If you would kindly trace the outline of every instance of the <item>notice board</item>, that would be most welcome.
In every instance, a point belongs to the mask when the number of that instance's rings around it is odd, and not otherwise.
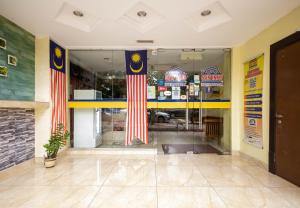
[[[263,81],[264,59],[264,55],[262,55],[249,61],[244,63],[244,123],[244,141],[247,143],[259,148],[263,148],[263,130],[262,115],[263,93]]]

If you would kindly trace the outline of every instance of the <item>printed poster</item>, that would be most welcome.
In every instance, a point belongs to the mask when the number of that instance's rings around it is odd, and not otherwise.
[[[184,71],[179,68],[174,68],[172,69],[171,69],[165,73],[165,86],[169,86],[173,87],[178,86],[176,87],[184,86],[186,85],[187,75]]]
[[[156,90],[155,86],[148,86],[147,99],[156,99]]]
[[[215,86],[222,87],[223,85],[223,79],[224,75],[221,72],[219,68],[220,67],[214,66],[209,66],[211,67],[207,67],[201,70],[201,87],[211,87]]]
[[[263,81],[264,56],[264,55],[262,55],[250,61],[249,61],[244,64],[244,73],[245,71],[244,80],[244,136],[245,134],[244,141],[247,143],[259,148],[263,148],[262,121],[262,115]]]
[[[194,75],[194,83],[196,84],[200,84],[200,76],[198,75]]]
[[[175,100],[180,99],[181,94],[180,93],[180,87],[172,87],[172,99]]]

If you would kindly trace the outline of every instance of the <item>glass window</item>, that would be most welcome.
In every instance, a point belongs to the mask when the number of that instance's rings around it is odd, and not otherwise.
[[[230,109],[217,108],[213,106],[218,103],[230,101],[231,97],[231,51],[227,49],[161,49],[157,50],[148,50],[148,67],[147,82],[149,87],[148,96],[152,108],[148,108],[149,133],[150,147],[154,146],[163,151],[162,144],[178,144],[197,145],[208,144],[223,152],[230,152]],[[71,99],[76,99],[75,93],[81,98],[103,102],[127,101],[125,54],[125,50],[70,50],[70,56],[71,62],[70,66],[71,70],[70,79]],[[95,124],[97,137],[101,138],[101,147],[113,147],[124,146],[126,126],[127,109],[113,108],[106,108],[102,109],[95,109],[97,119]],[[81,90],[93,90],[91,91],[79,91]]]

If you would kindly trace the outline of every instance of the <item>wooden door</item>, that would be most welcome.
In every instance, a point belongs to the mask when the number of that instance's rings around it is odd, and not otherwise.
[[[275,67],[271,69],[271,73],[275,74],[274,78],[273,89],[271,89],[271,94],[273,93],[274,100],[271,99],[271,105],[274,105],[271,120],[273,117],[274,143],[275,150],[274,155],[274,172],[278,175],[299,186],[300,186],[300,39],[286,44],[276,50],[276,51],[273,55]]]

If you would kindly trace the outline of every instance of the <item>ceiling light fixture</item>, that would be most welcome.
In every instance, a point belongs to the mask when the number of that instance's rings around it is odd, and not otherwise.
[[[73,11],[73,14],[78,17],[83,17],[84,15],[81,11],[77,10]]]
[[[205,17],[210,15],[212,13],[211,10],[205,10],[201,12],[201,16]]]
[[[137,16],[142,17],[146,17],[147,16],[147,12],[142,10],[143,11],[138,11],[137,14]]]

